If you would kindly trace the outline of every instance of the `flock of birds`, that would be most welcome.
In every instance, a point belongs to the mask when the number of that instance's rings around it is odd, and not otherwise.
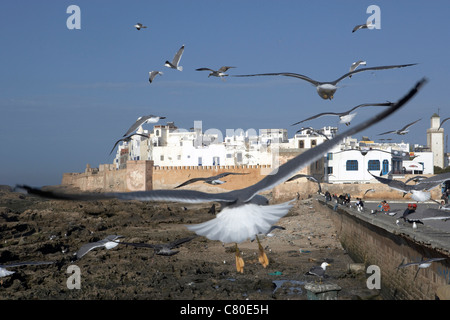
[[[192,179],[181,184],[173,189],[130,192],[95,193],[81,193],[77,194],[43,190],[25,185],[17,185],[16,189],[23,189],[29,194],[52,199],[89,201],[107,199],[193,203],[220,203],[221,210],[213,219],[199,224],[187,225],[187,229],[199,236],[224,243],[235,243],[236,269],[239,273],[244,271],[244,263],[238,245],[244,241],[257,239],[259,247],[259,261],[265,268],[269,261],[259,241],[258,235],[268,233],[278,220],[287,214],[293,206],[293,199],[283,203],[269,204],[269,200],[259,193],[271,189],[279,184],[302,176],[295,176],[301,169],[318,159],[348,136],[353,135],[372,126],[385,119],[408,103],[421,89],[427,81],[424,77],[416,83],[408,92],[395,103],[391,102],[359,105],[346,112],[337,115],[348,125],[352,119],[347,118],[352,111],[359,107],[374,106],[382,106],[386,107],[379,113],[338,135],[291,159],[277,168],[274,172],[253,185],[243,188],[226,192],[214,193],[202,192],[194,190],[179,189],[183,186],[201,180],[211,184],[219,183],[220,179],[229,173],[203,179]],[[321,82],[301,74],[293,73],[267,73],[240,75],[235,75],[232,77],[274,76],[288,76],[309,82],[315,87],[319,96],[323,99],[332,100],[340,81],[357,73],[373,70],[380,70],[409,67],[417,64],[406,64],[359,68],[366,61],[358,61],[353,64],[348,72],[333,81]],[[180,245],[193,239],[194,237],[186,238],[164,245],[152,245],[140,243],[126,243],[120,241],[121,236],[111,235],[101,241],[85,244],[77,253],[77,258],[81,258],[91,250],[100,247],[111,249],[121,244],[142,247],[150,247],[154,249],[156,254],[169,255],[174,254],[173,249]],[[150,115],[139,118],[116,144],[124,139],[128,139],[133,132],[143,123],[156,122],[165,117]],[[179,71],[183,70],[180,61],[185,48],[183,44],[170,63],[167,59],[164,66]],[[198,68],[197,71],[210,71],[208,77],[213,76],[222,78],[227,76],[226,71],[233,67],[224,66],[218,70],[207,68]],[[323,277],[327,264],[310,270],[310,274]],[[153,82],[157,75],[162,75],[162,71],[150,71],[149,76],[149,82]],[[134,26],[139,30],[147,28],[144,24],[139,23]],[[360,29],[367,28],[366,24],[354,28],[353,32]],[[0,266],[0,273],[4,271],[9,266]]]

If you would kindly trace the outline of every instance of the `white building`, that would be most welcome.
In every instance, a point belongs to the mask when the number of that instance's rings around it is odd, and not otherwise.
[[[425,152],[415,153],[415,158],[411,160],[411,155],[409,151],[409,144],[403,143],[398,144],[388,143],[377,144],[367,139],[359,142],[355,139],[348,137],[342,143],[331,150],[326,156],[324,168],[325,168],[325,176],[324,180],[330,183],[369,183],[373,178],[371,174],[379,176],[381,175],[400,176],[408,173],[419,174],[428,174],[432,168],[432,156],[431,152]]]

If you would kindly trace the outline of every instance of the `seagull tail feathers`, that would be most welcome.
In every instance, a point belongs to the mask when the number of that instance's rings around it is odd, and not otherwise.
[[[189,230],[194,232],[198,235],[204,236],[211,240],[218,240],[227,243],[235,242],[240,243],[248,239],[253,239],[259,233],[265,233],[269,231],[272,225],[276,223],[279,219],[287,214],[292,206],[291,201],[273,205],[258,205],[250,203],[240,206],[233,207],[233,206],[226,207],[213,219],[203,223],[186,226]]]

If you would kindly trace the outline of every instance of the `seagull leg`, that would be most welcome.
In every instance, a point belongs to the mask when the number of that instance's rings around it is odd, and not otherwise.
[[[258,242],[259,250],[259,255],[258,259],[261,264],[262,264],[265,269],[269,263],[268,257],[267,256],[259,240],[258,236],[256,236],[257,242]]]
[[[243,273],[244,265],[245,265],[243,259],[239,250],[237,244],[235,244],[236,248],[236,268],[238,272]]]

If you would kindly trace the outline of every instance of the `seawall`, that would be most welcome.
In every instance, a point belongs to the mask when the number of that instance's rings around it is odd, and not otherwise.
[[[355,209],[341,206],[336,211],[332,210],[334,204],[330,203],[326,204],[321,196],[319,202],[329,207],[330,215],[336,227],[341,244],[355,262],[364,263],[366,267],[374,265],[379,267],[381,284],[379,290],[384,299],[399,300],[434,300],[438,295],[440,299],[449,299],[448,295],[439,293],[444,289],[448,291],[448,285],[450,278],[450,259],[433,262],[429,268],[418,270],[416,266],[397,269],[400,264],[415,261],[419,261],[423,258],[436,257],[450,258],[450,244],[448,235],[437,232],[432,229],[423,228],[420,232],[414,231],[411,227],[399,228],[391,219],[387,220],[387,215],[374,215],[359,212]]]

